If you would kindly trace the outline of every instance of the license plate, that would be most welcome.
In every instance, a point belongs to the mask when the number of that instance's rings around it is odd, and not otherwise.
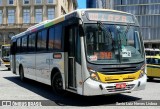
[[[121,84],[116,84],[116,88],[118,89],[122,89],[126,88],[126,83],[119,83]]]

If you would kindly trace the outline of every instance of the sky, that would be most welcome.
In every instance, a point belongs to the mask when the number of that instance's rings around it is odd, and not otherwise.
[[[86,0],[77,0],[78,2],[78,9],[86,8]]]

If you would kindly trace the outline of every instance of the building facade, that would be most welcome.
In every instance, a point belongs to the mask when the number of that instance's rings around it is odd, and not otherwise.
[[[89,8],[98,8],[111,9],[113,8],[113,2],[112,4],[113,0],[86,0],[86,7]]]
[[[147,48],[160,48],[160,21],[159,23],[160,15],[160,0],[104,0],[111,6],[107,6],[110,8],[127,12],[134,14],[137,18],[140,24],[144,41],[146,49]],[[88,0],[88,1],[96,3],[97,3],[96,0]],[[95,5],[91,5],[95,7],[91,7],[93,8],[96,8]],[[86,2],[88,3],[90,2]],[[98,1],[100,0],[97,0]]]
[[[46,20],[50,20],[55,18],[72,11],[76,9],[77,7],[77,0],[0,0],[0,45],[10,43],[10,40],[12,36],[19,33],[24,31],[31,26],[32,26],[38,23]]]
[[[160,15],[160,0],[114,0],[114,9],[128,12],[136,15],[137,18],[141,26],[142,33],[146,48],[160,48],[160,21],[159,23]]]

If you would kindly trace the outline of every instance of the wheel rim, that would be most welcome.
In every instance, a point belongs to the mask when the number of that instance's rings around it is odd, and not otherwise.
[[[63,86],[62,79],[60,75],[57,75],[55,78],[53,85],[54,85],[54,90],[57,91],[55,92],[60,94],[63,93]]]
[[[62,90],[63,85],[62,84],[62,79],[61,78],[57,78],[55,81],[55,89],[58,91]]]

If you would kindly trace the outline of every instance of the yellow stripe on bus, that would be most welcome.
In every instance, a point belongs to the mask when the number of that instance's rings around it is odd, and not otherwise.
[[[137,80],[139,77],[141,70],[138,71],[134,73],[126,74],[121,74],[111,75],[103,74],[99,72],[98,71],[98,75],[99,77],[101,82],[108,83],[119,82],[123,82]]]

